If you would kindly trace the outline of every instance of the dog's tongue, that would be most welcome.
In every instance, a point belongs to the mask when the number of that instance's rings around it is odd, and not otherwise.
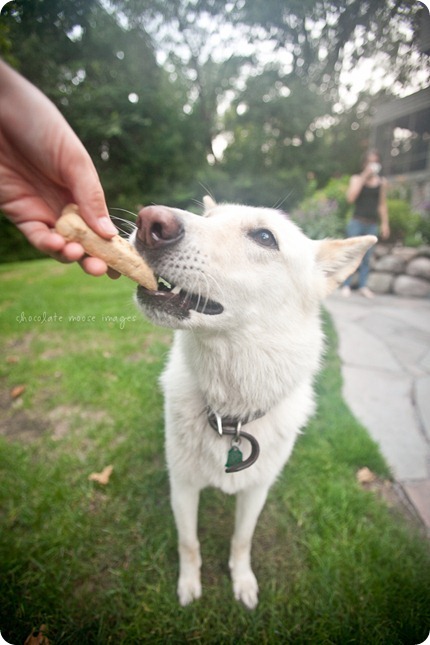
[[[207,315],[216,315],[222,313],[223,309],[222,304],[196,294],[191,294],[183,290],[175,291],[175,289],[169,289],[170,283],[163,279],[161,283],[159,282],[160,289],[157,291],[150,291],[141,286],[138,287],[137,292],[138,300],[143,304],[161,309],[168,314],[182,319],[187,318],[192,310]]]

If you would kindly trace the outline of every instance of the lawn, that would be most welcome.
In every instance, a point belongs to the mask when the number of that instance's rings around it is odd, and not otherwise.
[[[341,380],[335,333],[329,319],[325,317],[328,345],[324,368],[318,380],[319,405],[317,414],[297,444],[292,458],[271,492],[255,534],[252,562],[260,584],[260,604],[253,613],[233,600],[227,564],[230,535],[232,531],[234,500],[210,489],[203,493],[200,520],[203,561],[203,597],[191,606],[180,609],[176,599],[177,556],[175,530],[169,504],[167,472],[164,466],[162,400],[157,381],[171,341],[171,332],[151,326],[138,315],[132,302],[133,285],[125,278],[115,281],[86,277],[77,266],[63,266],[48,259],[0,267],[1,290],[0,305],[1,346],[0,381],[0,632],[8,643],[22,645],[34,628],[45,627],[50,644],[254,643],[416,645],[426,639],[430,628],[430,549],[418,526],[395,504],[388,504],[377,490],[390,490],[389,471],[374,443],[350,413],[341,396]],[[357,483],[356,472],[365,465],[379,477],[375,492]],[[105,486],[88,478],[112,464],[112,475]]]

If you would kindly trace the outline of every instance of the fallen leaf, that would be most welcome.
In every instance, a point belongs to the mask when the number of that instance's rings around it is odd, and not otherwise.
[[[107,485],[109,482],[109,480],[113,470],[113,465],[108,465],[99,473],[94,473],[90,474],[88,478],[90,481],[94,481],[102,485]]]
[[[6,357],[6,363],[11,364],[15,364],[19,362],[19,357],[14,355],[12,355]]]
[[[29,635],[25,641],[24,645],[50,645],[49,641],[45,633],[46,629],[46,625],[42,625],[40,630],[35,630]]]
[[[368,484],[374,482],[377,478],[375,474],[367,467],[364,467],[357,471],[356,476],[358,483],[363,484]]]
[[[26,388],[26,386],[24,385],[17,385],[11,389],[10,394],[11,398],[15,399],[21,396],[24,392]]]

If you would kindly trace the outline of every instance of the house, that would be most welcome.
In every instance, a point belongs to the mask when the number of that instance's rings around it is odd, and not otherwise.
[[[405,97],[393,100],[378,107],[373,118],[371,141],[372,147],[379,151],[384,174],[388,179],[391,186],[395,186],[405,197],[409,197],[414,210],[430,216],[430,87]],[[423,7],[419,14],[419,46],[423,54],[430,56],[430,15],[428,10]]]
[[[373,122],[371,142],[373,147],[379,151],[384,174],[388,179],[390,186],[394,186],[409,196],[414,209],[423,213],[430,213],[430,87],[405,97],[393,100],[378,107],[373,118]]]

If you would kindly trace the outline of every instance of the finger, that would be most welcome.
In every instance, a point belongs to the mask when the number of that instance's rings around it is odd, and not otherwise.
[[[81,244],[74,242],[68,242],[62,250],[62,255],[65,261],[70,262],[79,261],[85,255],[85,251]]]
[[[108,267],[106,263],[102,260],[94,257],[86,256],[79,262],[83,270],[88,274],[97,277],[104,275],[108,272]]]
[[[118,231],[108,215],[102,214],[93,207],[86,203],[77,201],[81,216],[92,229],[101,237],[109,239],[118,234]]]
[[[117,230],[110,218],[103,190],[96,170],[88,154],[83,147],[80,151],[79,162],[69,165],[68,179],[70,189],[74,199],[79,207],[80,213],[82,217],[93,230],[102,237],[108,239],[117,234]]]
[[[57,233],[42,221],[30,221],[17,224],[17,226],[33,246],[39,250],[50,255],[52,254],[56,254],[62,251],[66,243],[63,237]]]

